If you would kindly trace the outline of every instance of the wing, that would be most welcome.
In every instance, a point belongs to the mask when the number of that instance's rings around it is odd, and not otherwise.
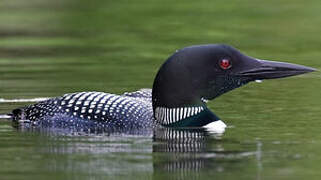
[[[147,89],[147,88],[145,89],[141,89],[137,91],[131,92],[126,92],[122,95],[125,96],[131,97],[144,98],[152,98],[152,89]]]
[[[119,128],[148,127],[152,126],[153,119],[152,121],[153,114],[151,102],[151,90],[145,90],[141,91],[137,91],[132,93],[126,93],[122,95],[118,95],[100,92],[83,92],[68,94],[61,97],[54,98],[22,108],[17,109],[13,111],[14,119],[18,120],[25,119],[36,123],[35,124],[39,126],[79,127],[86,128],[88,126],[112,128]]]

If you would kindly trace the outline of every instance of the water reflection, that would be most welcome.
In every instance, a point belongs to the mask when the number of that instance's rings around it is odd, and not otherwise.
[[[56,173],[73,174],[75,178],[104,179],[104,177],[117,177],[125,175],[135,176],[135,178],[174,179],[199,179],[205,177],[214,176],[224,173],[237,173],[247,169],[247,166],[256,166],[256,172],[251,175],[257,179],[260,179],[262,169],[261,158],[261,149],[262,145],[259,141],[244,148],[239,143],[228,139],[224,139],[224,135],[213,135],[202,129],[181,129],[157,128],[149,135],[125,134],[121,133],[103,134],[71,135],[64,135],[54,134],[36,131],[18,131],[26,137],[31,134],[38,134],[30,139],[35,141],[35,149],[42,157],[44,161],[35,160],[47,171]]]
[[[153,144],[153,151],[155,155],[153,155],[153,164],[155,175],[168,174],[176,174],[175,179],[184,179],[194,177],[199,179],[199,173],[202,168],[206,167],[209,161],[205,158],[199,157],[198,153],[205,152],[206,150],[206,140],[207,136],[205,131],[202,129],[179,129],[163,128],[159,128],[154,131]]]
[[[227,143],[223,139],[221,134],[212,134],[202,129],[176,129],[162,128],[157,130],[154,132],[153,143],[153,159],[154,175],[160,176],[161,175],[170,179],[197,179],[202,178],[204,172],[211,172],[210,174],[220,173],[226,170],[226,167],[229,168],[229,162],[238,163],[248,162],[249,158],[256,157],[257,163],[257,175],[256,179],[260,179],[260,173],[262,169],[261,160],[261,143],[257,141],[257,150],[251,151],[234,150],[234,151],[224,149],[224,143]],[[170,176],[175,173],[175,176]]]
[[[113,135],[105,136],[98,135],[94,136],[93,135],[87,136],[48,136],[50,140],[43,144],[42,153],[49,157],[45,167],[51,172],[57,172],[72,173],[76,179],[81,179],[85,177],[89,179],[105,179],[106,176],[110,178],[126,175],[145,176],[152,176],[153,170],[151,151],[152,153],[151,144],[152,141],[150,137],[140,137],[128,135],[126,136],[114,134]]]
[[[154,142],[153,148],[153,152],[204,152],[205,150],[206,136],[207,136],[206,132],[202,129],[182,129],[162,128],[159,128],[155,129],[153,138]]]

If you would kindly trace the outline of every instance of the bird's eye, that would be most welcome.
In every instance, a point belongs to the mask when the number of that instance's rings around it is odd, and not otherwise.
[[[231,68],[232,65],[230,60],[228,59],[223,59],[221,60],[220,60],[219,64],[221,68],[225,70]]]

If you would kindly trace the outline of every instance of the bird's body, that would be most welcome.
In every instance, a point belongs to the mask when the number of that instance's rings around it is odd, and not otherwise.
[[[21,109],[17,109],[13,111],[14,116],[17,120],[22,119],[27,119],[30,124],[35,127],[40,126],[40,127],[61,128],[71,127],[74,129],[84,131],[110,130],[139,128],[149,128],[153,127],[153,116],[151,96],[151,89],[143,89],[138,91],[129,93],[125,93],[121,95],[99,92],[81,92],[69,94],[66,94],[61,97],[54,98],[31,105]]]
[[[170,127],[209,127],[223,133],[226,125],[213,113],[206,107],[206,100],[211,100],[231,90],[253,81],[257,80],[278,78],[296,75],[314,71],[314,69],[303,66],[286,63],[260,60],[244,55],[237,50],[227,45],[201,45],[184,48],[174,53],[162,66],[158,72],[154,80],[153,89],[145,89],[135,92],[118,95],[100,92],[84,92],[68,94],[61,97],[54,98],[21,108],[13,110],[12,116],[15,121],[22,122],[28,121],[31,126],[42,128],[55,128],[70,129],[78,131],[115,130],[119,129],[123,130],[152,128],[158,125]]]
[[[154,122],[152,102],[152,89],[142,89],[134,92],[127,92],[121,95],[99,92],[81,92],[66,94],[60,97],[53,98],[22,108],[17,109],[13,111],[15,118],[34,127],[49,128],[53,128],[57,129],[66,128],[78,131],[86,132],[115,131],[147,129],[158,125]],[[164,125],[175,123],[184,123],[183,119],[195,118],[201,116],[207,116],[209,110],[204,106],[193,106],[195,107],[175,108],[157,108],[155,115],[159,118],[164,116]],[[204,126],[212,122],[210,117],[208,117],[209,122],[206,121],[201,124]]]

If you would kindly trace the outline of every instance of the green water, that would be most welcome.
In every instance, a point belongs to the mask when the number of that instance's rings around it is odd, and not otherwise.
[[[230,44],[253,57],[296,63],[321,69],[321,5],[319,0],[302,1],[298,0],[280,0],[263,1],[247,0],[229,1],[217,0],[185,1],[153,0],[129,1],[124,0],[112,1],[94,1],[2,0],[0,4],[0,98],[14,99],[57,96],[68,92],[85,91],[101,91],[117,93],[151,87],[156,72],[164,60],[177,49],[190,45],[213,43],[221,43]],[[209,103],[209,107],[227,123],[229,127],[223,135],[218,137],[211,135],[191,143],[178,143],[174,141],[158,141],[149,136],[126,136],[118,134],[90,136],[63,136],[17,130],[6,120],[0,119],[0,180],[23,179],[193,179],[321,179],[321,76],[319,71],[305,75],[285,79],[266,81],[260,84],[253,83],[228,93]],[[8,112],[12,109],[27,103],[0,103],[0,114]]]

